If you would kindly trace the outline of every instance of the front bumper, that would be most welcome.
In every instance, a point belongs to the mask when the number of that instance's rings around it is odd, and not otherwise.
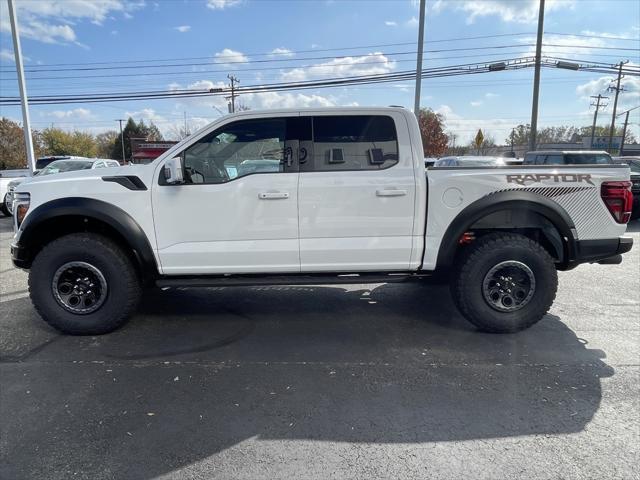
[[[26,249],[17,244],[12,243],[10,247],[11,251],[11,256],[13,264],[18,268],[27,269],[30,267],[30,262],[27,253]]]
[[[618,237],[620,238],[593,240],[582,240],[576,241],[575,256],[572,262],[574,266],[583,263],[621,263],[617,261],[617,257],[630,251],[633,245],[633,238],[629,237]]]

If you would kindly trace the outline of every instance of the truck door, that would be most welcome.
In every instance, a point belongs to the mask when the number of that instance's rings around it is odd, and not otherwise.
[[[299,260],[297,194],[298,184],[297,148],[288,146],[287,125],[294,117],[264,117],[233,121],[218,128],[190,144],[180,153],[183,163],[185,183],[177,185],[162,185],[162,167],[158,170],[160,179],[153,187],[153,212],[160,263],[165,274],[206,274],[274,272],[299,272]]]
[[[406,121],[400,113],[381,115],[322,115],[311,115],[312,130],[307,137],[300,140],[299,212],[301,270],[305,272],[322,271],[352,271],[409,270],[413,236],[415,185],[413,161]]]

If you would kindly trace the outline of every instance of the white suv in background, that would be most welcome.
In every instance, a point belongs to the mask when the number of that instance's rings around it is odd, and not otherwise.
[[[116,160],[108,159],[93,159],[78,157],[73,158],[57,160],[51,163],[41,170],[35,173],[35,175],[42,176],[58,173],[100,168],[113,167],[121,167],[120,163]],[[2,211],[7,215],[13,215],[13,193],[16,187],[25,181],[29,181],[29,177],[20,177],[8,183],[7,187],[7,191],[4,197],[4,207]]]

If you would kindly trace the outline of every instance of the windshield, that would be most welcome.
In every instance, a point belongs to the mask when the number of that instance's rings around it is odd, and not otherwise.
[[[39,176],[52,174],[73,171],[87,169],[91,169],[93,163],[92,161],[72,160],[62,160],[58,161],[54,161],[38,173]]]

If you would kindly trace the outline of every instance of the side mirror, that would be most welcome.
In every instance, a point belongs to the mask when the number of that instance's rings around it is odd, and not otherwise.
[[[183,174],[182,161],[180,157],[174,157],[166,162],[164,166],[164,174],[165,180],[167,184],[180,184],[184,183],[184,178]]]

